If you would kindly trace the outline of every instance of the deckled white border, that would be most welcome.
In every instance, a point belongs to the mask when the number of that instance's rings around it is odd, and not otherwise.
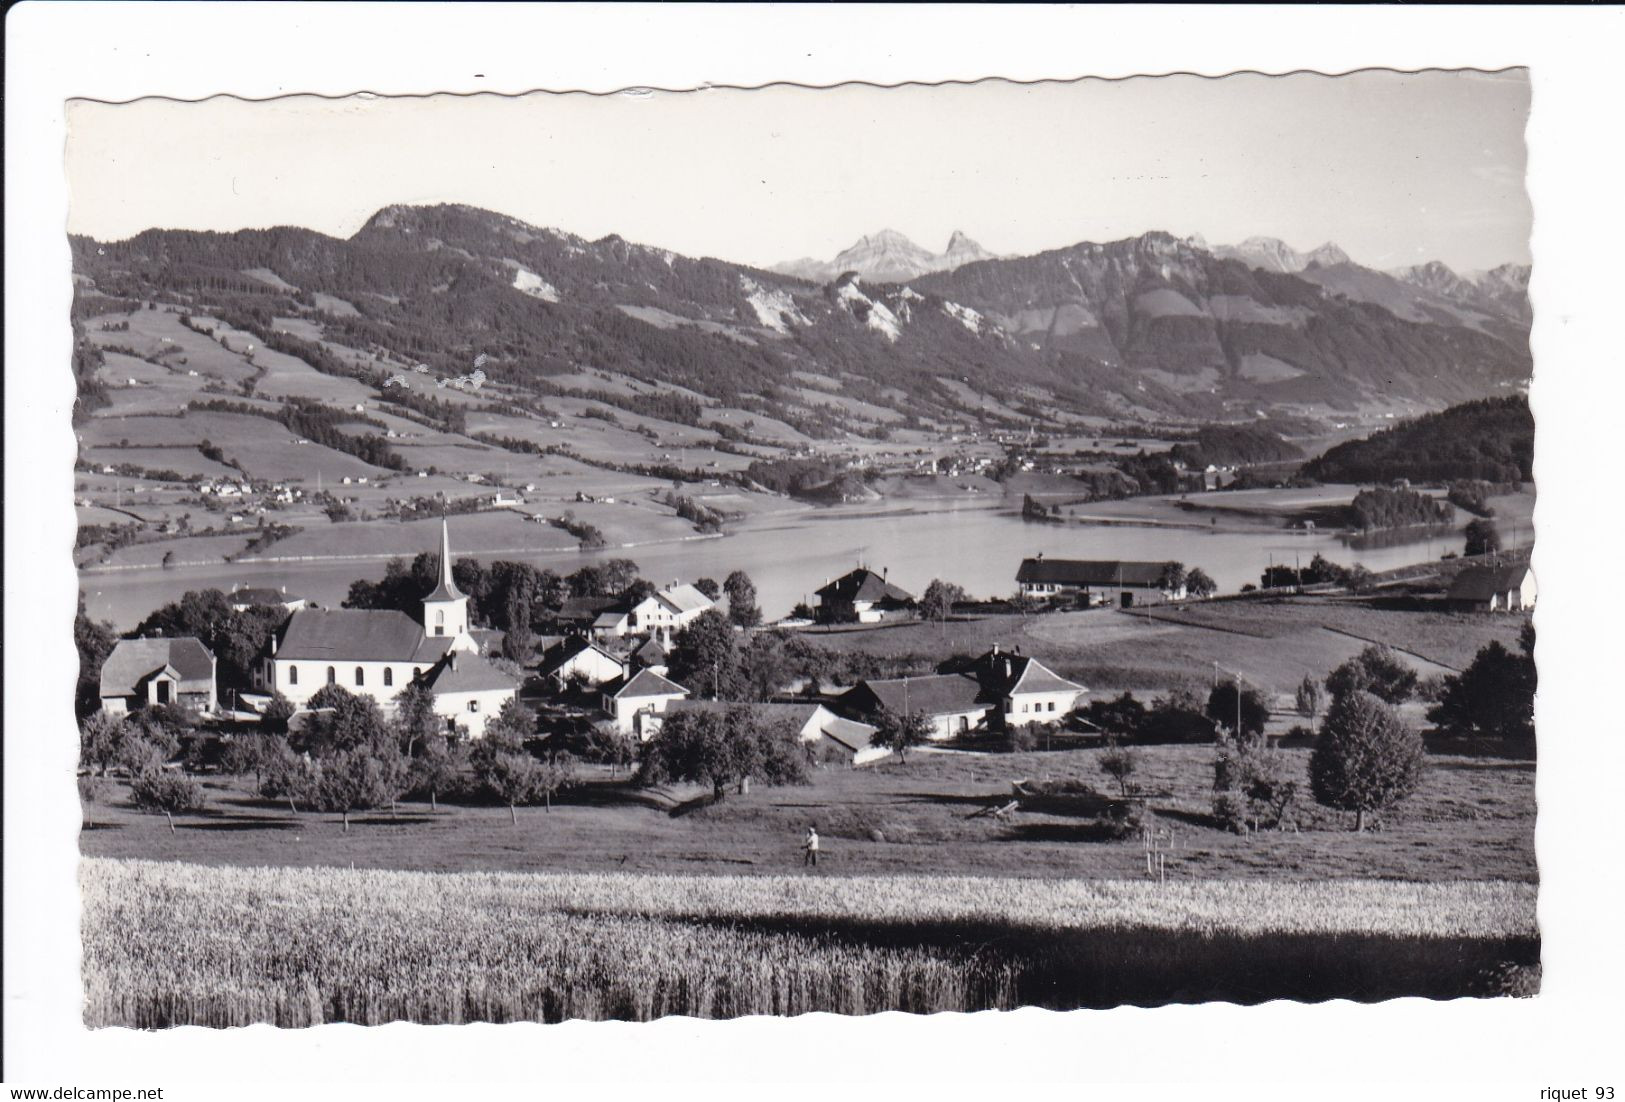
[[[1023,1080],[1222,1084],[1203,1093],[1254,1098],[1235,1083],[1305,1083],[1322,1096],[1353,1097],[1345,1082],[1390,1082],[1384,1093],[1415,1097],[1424,1083],[1489,1082],[1475,1097],[1537,1098],[1538,1086],[1625,1082],[1608,1062],[1620,991],[1622,728],[1616,693],[1624,670],[1617,633],[1600,619],[1618,603],[1621,374],[1620,80],[1616,54],[1625,23],[1621,10],[781,7],[713,8],[360,5],[81,4],[16,6],[7,17],[5,780],[7,1077],[16,1085],[170,1085],[169,1098],[221,1096],[178,1089],[189,1081],[234,1082],[233,1097],[288,1097],[244,1080],[395,1082],[390,1097],[440,1096],[466,1081],[520,1080],[550,1087],[566,1081],[792,1083],[791,1096],[813,1094],[815,1083],[916,1083],[983,1096],[1024,1090]],[[1541,662],[1540,854],[1547,993],[1537,1002],[1177,1008],[1055,1015],[1032,1010],[1000,1015],[505,1027],[180,1031],[152,1035],[79,1029],[74,845],[79,815],[67,777],[75,753],[67,706],[73,678],[69,402],[68,265],[61,101],[71,94],[115,101],[152,93],[175,95],[460,91],[762,83],[1119,76],[1137,73],[1531,66],[1534,86],[1529,184],[1535,207],[1535,327]]]

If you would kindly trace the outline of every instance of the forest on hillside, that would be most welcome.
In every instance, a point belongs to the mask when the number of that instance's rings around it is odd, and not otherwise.
[[[1470,479],[1499,483],[1531,481],[1534,444],[1534,420],[1526,399],[1521,395],[1465,403],[1402,423],[1367,438],[1338,445],[1302,467],[1302,475],[1321,482],[1385,482],[1402,479],[1431,483]]]

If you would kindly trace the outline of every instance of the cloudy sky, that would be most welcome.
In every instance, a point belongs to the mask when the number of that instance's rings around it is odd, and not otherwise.
[[[998,253],[1025,254],[1082,240],[1107,241],[1155,229],[1202,235],[1215,245],[1268,234],[1303,250],[1334,240],[1358,262],[1382,268],[1437,258],[1462,271],[1527,260],[1531,213],[1523,184],[1529,87],[1525,72],[1135,78],[1123,81],[900,88],[718,90],[684,93],[317,99],[70,105],[70,230],[107,241],[155,226],[221,230],[291,224],[348,236],[382,205],[460,201],[593,238],[611,233],[652,245],[761,265],[802,256],[829,257],[864,233],[890,226],[939,251],[957,228]]]

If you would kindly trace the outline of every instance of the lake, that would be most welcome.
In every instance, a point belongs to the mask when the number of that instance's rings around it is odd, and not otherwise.
[[[1052,524],[1026,521],[1000,501],[946,501],[847,506],[745,521],[724,537],[587,552],[552,551],[502,556],[569,573],[585,563],[618,556],[635,559],[645,577],[659,584],[708,576],[720,581],[733,569],[743,569],[755,582],[765,616],[783,617],[798,600],[812,603],[813,590],[860,564],[888,573],[889,579],[918,596],[934,577],[955,582],[977,597],[1010,595],[1021,559],[1041,553],[1051,558],[1174,560],[1205,570],[1225,593],[1254,582],[1271,562],[1306,565],[1317,552],[1340,564],[1383,570],[1424,562],[1463,548],[1462,534],[1388,533],[1382,541],[1283,529],[1213,531],[1175,526]],[[89,613],[128,631],[149,612],[189,590],[239,585],[280,586],[328,607],[337,607],[354,579],[382,577],[385,560],[220,565],[81,574]],[[1528,546],[1534,537],[1525,512],[1516,527],[1500,526],[1507,546]],[[452,543],[457,555],[457,521],[452,518]]]

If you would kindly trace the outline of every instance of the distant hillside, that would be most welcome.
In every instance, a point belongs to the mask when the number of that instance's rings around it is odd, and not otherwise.
[[[829,261],[806,258],[774,265],[775,272],[827,283],[848,272],[855,272],[865,280],[887,283],[904,282],[926,273],[953,269],[975,261],[992,259],[996,257],[959,230],[954,231],[943,254],[933,254],[897,231],[887,229],[864,237]]]
[[[1535,421],[1522,395],[1467,403],[1397,425],[1367,438],[1338,445],[1301,468],[1305,476],[1326,482],[1385,482],[1401,478],[1427,482],[1475,479],[1491,482],[1531,481]]]
[[[1195,441],[1176,444],[1171,453],[1172,457],[1194,468],[1203,468],[1210,464],[1222,467],[1281,463],[1303,458],[1303,450],[1269,430],[1255,426],[1211,425],[1198,430]]]
[[[871,283],[848,273],[817,284],[716,259],[693,259],[610,236],[594,241],[463,205],[382,209],[347,241],[289,228],[226,234],[153,230],[119,243],[73,238],[77,321],[113,313],[132,300],[152,301],[224,320],[288,355],[310,360],[323,348],[370,357],[378,376],[421,362],[437,376],[462,376],[478,356],[486,379],[547,397],[550,379],[606,370],[772,419],[812,438],[888,433],[891,423],[1027,428],[1034,414],[1079,413],[1121,420],[1238,421],[1264,412],[1287,416],[1415,403],[1434,407],[1502,392],[1530,377],[1526,321],[1517,320],[1518,273],[1485,283],[1514,306],[1491,317],[1496,297],[1487,291],[1471,310],[1403,280],[1343,263],[1329,250],[1316,250],[1300,275],[1263,270],[1161,232],[1107,244],[1084,243],[1030,257],[993,259],[961,234],[935,262],[960,264],[900,283]],[[910,251],[879,234],[867,244],[876,264]],[[1323,286],[1324,273],[1345,270],[1359,277]],[[677,412],[691,419],[710,418],[691,402]]]

